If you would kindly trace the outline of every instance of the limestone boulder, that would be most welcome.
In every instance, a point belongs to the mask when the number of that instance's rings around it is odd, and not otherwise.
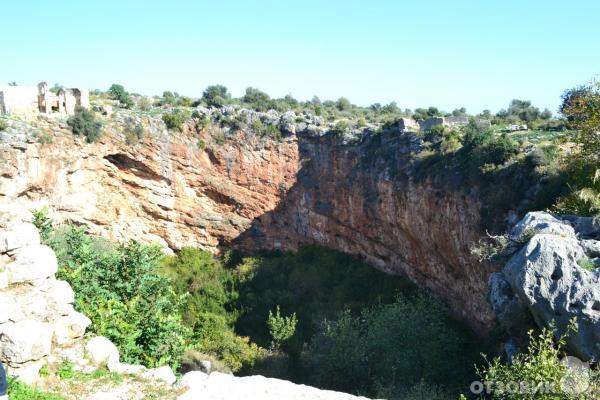
[[[74,311],[68,315],[63,316],[54,321],[53,325],[54,333],[54,343],[58,345],[66,345],[71,343],[76,339],[83,337],[87,328],[91,324],[91,320],[88,317],[81,313]]]
[[[511,236],[516,242],[520,241],[524,244],[510,259],[501,272],[492,274],[489,280],[489,299],[499,321],[513,336],[524,333],[533,326],[544,327],[554,323],[559,333],[566,333],[571,320],[576,320],[577,330],[569,333],[567,344],[571,353],[585,360],[600,360],[600,269],[594,269],[600,247],[594,238],[597,234],[593,219],[581,219],[574,217],[556,217],[542,211],[528,214],[511,230]]]
[[[288,381],[259,376],[236,377],[232,375],[214,372],[209,375],[194,370],[183,376],[179,384],[188,390],[176,399],[181,400],[197,400],[201,399],[220,400],[278,400],[282,399],[291,400],[309,399],[314,400],[358,400],[367,398],[354,396],[349,394],[327,390],[323,390],[308,386],[295,384]]]
[[[165,383],[171,385],[175,383],[176,377],[172,370],[169,366],[165,366],[157,368],[149,369],[145,371],[141,374],[143,378],[152,381]]]
[[[27,282],[41,279],[45,279],[53,275],[57,272],[57,259],[52,249],[44,245],[31,245],[21,248],[16,252],[15,261],[5,266],[8,277],[9,284]]]
[[[11,251],[28,246],[39,245],[40,243],[40,237],[37,229],[32,223],[16,222],[7,230],[0,231],[0,253]]]
[[[0,358],[11,363],[20,364],[32,361],[37,361],[50,354],[51,350],[53,333],[52,325],[48,323],[31,320],[26,320],[18,322],[8,322],[0,325]]]
[[[578,331],[569,333],[568,345],[576,355],[586,360],[600,359],[600,272],[588,270],[580,266],[580,261],[586,259],[585,252],[575,238],[548,234],[535,235],[526,246],[510,260],[503,271],[504,276],[519,298],[528,308],[538,325],[545,326],[554,321],[559,329],[564,333],[571,319],[576,318]]]
[[[510,233],[510,239],[518,243],[522,243],[527,241],[536,234],[542,234],[542,233],[559,235],[564,237],[568,236],[575,237],[575,231],[572,226],[563,222],[554,216],[545,212],[528,212],[526,216],[513,227]]]
[[[20,312],[19,306],[13,296],[8,293],[4,292],[0,292],[0,324],[4,323],[8,321],[17,319]]]
[[[98,336],[88,340],[85,348],[91,362],[96,366],[102,366],[106,365],[110,367],[119,363],[119,352],[116,346],[108,339],[104,337]]]

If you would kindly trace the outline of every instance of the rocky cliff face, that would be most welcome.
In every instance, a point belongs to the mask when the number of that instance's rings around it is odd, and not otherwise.
[[[408,136],[393,133],[342,138],[320,134],[311,120],[294,125],[288,115],[282,140],[265,139],[244,130],[223,131],[219,126],[202,127],[196,120],[187,124],[183,133],[168,132],[160,120],[120,113],[105,122],[107,133],[99,144],[87,144],[75,137],[58,121],[46,119],[26,124],[15,122],[1,138],[0,201],[18,201],[34,208],[47,204],[56,212],[56,218],[87,225],[93,233],[119,240],[132,238],[160,242],[166,247],[199,246],[213,251],[232,245],[247,249],[267,248],[294,249],[305,243],[315,243],[361,256],[386,272],[404,274],[448,300],[455,312],[482,332],[491,325],[492,315],[485,299],[487,278],[491,270],[470,256],[469,245],[480,238],[478,203],[459,191],[438,190],[430,181],[414,179],[412,168],[414,154],[421,144]],[[142,124],[146,135],[138,144],[126,143],[127,128],[133,123]],[[54,142],[42,146],[35,138],[36,134],[51,134]]]

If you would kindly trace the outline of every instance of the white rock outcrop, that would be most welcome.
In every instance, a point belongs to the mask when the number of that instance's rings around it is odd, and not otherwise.
[[[181,388],[185,388],[188,390],[176,399],[181,400],[278,400],[282,399],[291,400],[357,400],[366,398],[339,392],[318,389],[310,386],[295,384],[288,381],[260,376],[235,377],[235,376],[218,372],[207,374],[197,371],[193,371],[184,375],[178,384]]]
[[[57,354],[67,352],[81,340],[91,322],[86,316],[73,309],[74,293],[68,283],[56,280],[57,260],[53,250],[41,244],[38,229],[30,222],[34,219],[29,211],[16,206],[0,205],[0,359],[7,368],[9,374],[17,376],[24,381],[30,383],[35,381],[42,366],[52,359],[60,359]]]
[[[114,365],[119,364],[119,360],[120,358],[118,349],[110,340],[104,337],[99,336],[91,339],[86,343],[85,350],[92,364],[96,366],[107,366],[110,368]]]
[[[522,247],[514,253],[501,272],[491,274],[489,282],[491,303],[500,323],[511,332],[526,332],[533,321],[541,328],[553,322],[560,332],[566,332],[571,320],[576,319],[577,331],[568,333],[567,344],[570,351],[581,359],[598,361],[600,357],[600,267],[600,228],[598,219],[571,216],[559,217],[543,212],[530,212],[511,230],[511,238]]]

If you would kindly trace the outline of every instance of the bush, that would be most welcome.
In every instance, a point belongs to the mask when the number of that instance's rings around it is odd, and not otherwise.
[[[134,145],[138,143],[143,140],[144,136],[144,128],[140,123],[136,123],[131,120],[124,130],[125,138],[126,142],[130,145]]]
[[[273,340],[273,348],[279,348],[281,344],[291,339],[294,334],[295,334],[297,322],[296,314],[294,312],[289,316],[282,316],[280,313],[280,308],[278,305],[275,313],[269,311],[267,323],[269,328],[269,333]]]
[[[191,117],[188,113],[181,110],[174,110],[171,112],[165,113],[162,115],[162,119],[165,123],[168,129],[174,129],[181,132],[183,131],[183,124]]]
[[[8,395],[11,400],[65,400],[65,398],[61,396],[44,392],[33,386],[28,385],[17,380],[9,377],[8,384]]]
[[[232,304],[239,297],[235,287],[235,278],[232,271],[223,267],[210,253],[193,248],[184,248],[175,256],[165,257],[161,264],[161,271],[172,283],[175,292],[185,297],[183,319],[187,326],[191,328],[194,342],[194,348],[201,352],[210,354],[221,358],[230,369],[237,371],[243,366],[251,366],[261,354],[261,349],[250,343],[248,339],[237,336],[233,329],[233,324],[238,315],[232,310]]]
[[[276,140],[281,140],[282,135],[280,129],[274,125],[270,124],[265,124],[259,120],[257,120],[251,123],[251,129],[257,134],[262,137],[270,137]]]
[[[176,368],[191,336],[190,330],[183,325],[181,314],[186,297],[175,294],[171,287],[171,281],[158,273],[158,264],[163,254],[157,247],[143,245],[133,241],[127,244],[115,246],[107,242],[87,236],[82,229],[68,228],[54,235],[54,240],[50,242],[57,254],[59,261],[58,277],[69,282],[76,294],[76,308],[92,320],[90,332],[107,337],[116,344],[120,351],[122,360],[129,363],[141,363],[150,367],[168,364]]]
[[[111,99],[118,100],[121,106],[128,109],[133,107],[134,103],[129,94],[122,85],[118,84],[112,84],[108,91],[109,96]]]
[[[8,130],[8,123],[5,121],[1,119],[0,120],[0,132],[5,131],[7,128]]]
[[[203,94],[202,99],[208,106],[221,107],[227,104],[231,97],[226,87],[222,85],[214,85],[207,87]]]
[[[384,394],[398,396],[423,380],[428,383],[458,390],[467,383],[475,354],[469,347],[464,332],[457,328],[449,317],[447,311],[440,303],[426,296],[417,296],[413,298],[400,297],[392,304],[377,306],[367,309],[357,316],[346,313],[334,321],[325,322],[311,343],[304,357],[308,370],[312,371],[311,382],[322,387],[344,391],[365,393],[378,396]]]
[[[76,135],[81,135],[85,136],[88,143],[95,143],[101,136],[102,125],[100,121],[96,120],[95,113],[89,110],[82,108],[78,108],[73,116],[68,118],[67,123],[71,128],[73,133]]]
[[[332,130],[333,133],[338,136],[342,136],[349,132],[350,128],[348,121],[342,120],[337,122]]]
[[[567,333],[555,340],[554,326],[552,325],[548,328],[543,329],[537,337],[529,331],[530,343],[525,353],[521,353],[514,356],[509,364],[502,363],[499,357],[490,361],[486,360],[486,365],[478,373],[482,381],[491,382],[493,390],[490,399],[522,400],[531,399],[547,400],[562,399],[567,400],[588,398],[581,394],[574,394],[564,390],[562,384],[567,379],[582,379],[589,380],[592,385],[590,392],[598,389],[597,371],[586,372],[575,374],[561,361],[564,356],[564,347],[566,343]],[[526,391],[513,393],[502,390],[503,385],[510,382],[525,382],[535,387],[539,384],[549,383],[554,388],[558,389],[559,393],[547,393],[539,392],[531,393]],[[575,329],[574,321],[569,329]]]

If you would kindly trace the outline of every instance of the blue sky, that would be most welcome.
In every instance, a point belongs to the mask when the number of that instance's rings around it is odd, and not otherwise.
[[[74,86],[106,89],[113,82],[122,83],[128,90],[145,94],[159,94],[166,89],[197,98],[208,84],[223,83],[238,97],[248,85],[257,87],[277,98],[289,93],[302,100],[318,95],[322,99],[335,99],[343,95],[359,105],[396,101],[403,109],[434,105],[446,110],[462,106],[474,113],[486,108],[496,111],[514,98],[530,99],[539,107],[556,110],[563,90],[586,82],[600,74],[600,0],[515,0],[325,1],[194,1],[188,0],[152,1],[125,0],[81,1],[13,1],[4,1],[1,7],[4,34],[0,50],[0,81],[33,84],[43,80]]]

